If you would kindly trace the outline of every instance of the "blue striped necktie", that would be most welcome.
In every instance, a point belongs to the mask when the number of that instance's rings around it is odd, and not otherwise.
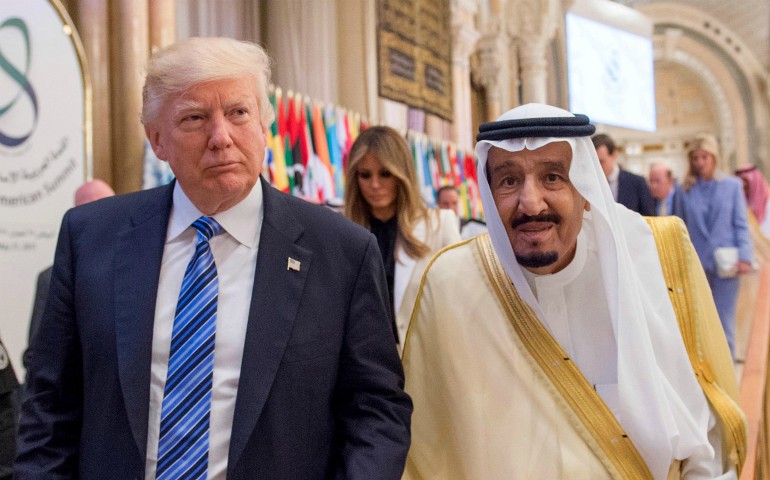
[[[188,479],[205,479],[208,471],[209,426],[214,358],[215,330],[217,314],[218,284],[216,265],[208,241],[224,229],[211,217],[201,217],[191,225],[198,231],[195,251],[186,269],[180,292],[173,325],[167,376],[162,404],[156,476],[157,480]]]

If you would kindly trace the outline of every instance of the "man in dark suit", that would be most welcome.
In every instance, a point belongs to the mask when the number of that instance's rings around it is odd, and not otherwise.
[[[607,179],[615,201],[622,204],[628,208],[645,216],[655,216],[654,202],[646,182],[644,178],[622,169],[617,163],[617,150],[614,140],[606,134],[599,134],[591,137],[603,171]]]
[[[254,44],[221,38],[191,38],[154,53],[147,68],[142,119],[156,155],[170,164],[177,180],[166,187],[101,200],[69,211],[62,222],[46,311],[32,347],[28,400],[23,404],[15,478],[121,479],[125,478],[294,479],[400,479],[410,441],[411,399],[403,392],[403,376],[388,317],[384,272],[374,236],[332,211],[277,192],[260,178],[268,128],[274,116],[268,100],[269,61],[264,51]]]
[[[31,344],[32,339],[38,330],[41,322],[47,301],[51,276],[52,267],[49,267],[39,273],[37,280],[32,313],[30,323],[28,338],[28,344]],[[98,179],[94,179],[84,183],[75,191],[74,204],[77,206],[114,195],[114,191],[105,181]],[[28,348],[24,353],[22,360],[25,368],[29,369],[30,355],[30,351]]]
[[[657,163],[650,166],[649,177],[649,189],[655,201],[655,211],[657,216],[661,216],[676,215],[684,220],[686,218],[685,199],[685,192],[679,183],[673,178],[672,171],[667,165]]]
[[[29,344],[38,330],[41,322],[47,301],[51,276],[52,266],[49,266],[38,274],[31,318],[28,336],[28,342]],[[29,357],[31,353],[28,348],[24,353],[22,360],[24,367],[28,369],[30,360]]]

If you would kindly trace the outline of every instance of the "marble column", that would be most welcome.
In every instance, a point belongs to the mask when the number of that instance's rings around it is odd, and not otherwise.
[[[157,49],[171,44],[176,40],[175,4],[175,0],[148,0],[149,14],[149,42],[150,54]]]
[[[452,66],[453,98],[453,112],[454,116],[451,128],[451,138],[460,149],[469,150],[474,146],[471,106],[471,73],[470,58],[475,48],[476,43],[480,36],[479,32],[462,20],[465,16],[456,15],[461,18],[461,23],[454,24],[453,29]]]
[[[546,51],[547,41],[541,37],[540,38],[526,39],[519,43],[519,63],[522,86],[522,103],[547,103],[547,68]]]
[[[92,169],[93,177],[101,179],[110,184],[114,184],[112,154],[111,106],[110,53],[109,15],[107,2],[103,0],[79,0],[77,7],[77,27],[86,55],[92,93],[92,126],[92,156],[93,162]]]
[[[483,120],[490,121],[498,117],[502,113],[503,97],[502,83],[500,77],[505,70],[503,62],[506,57],[501,49],[502,44],[497,33],[484,35],[478,40],[477,47],[477,55],[474,63],[472,66],[472,75],[473,81],[477,84],[485,88],[487,106],[486,107],[488,118]]]
[[[512,47],[518,61],[518,75],[521,81],[520,90],[521,94],[520,103],[524,104],[532,102],[547,103],[548,99],[548,49],[559,25],[563,24],[564,9],[560,0],[507,0],[504,6],[505,17],[512,20],[504,26],[513,42]]]
[[[111,4],[111,21],[112,31],[111,40],[112,132],[113,184],[117,193],[126,193],[141,189],[145,137],[144,130],[140,120],[142,98],[143,70],[148,54],[148,0],[117,0]]]

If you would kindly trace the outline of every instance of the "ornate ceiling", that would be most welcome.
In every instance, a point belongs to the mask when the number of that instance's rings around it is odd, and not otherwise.
[[[758,60],[766,70],[770,70],[770,2],[766,0],[668,0],[614,0],[620,3],[632,7],[650,4],[663,3],[687,5],[699,9],[719,20],[737,36],[750,48]]]

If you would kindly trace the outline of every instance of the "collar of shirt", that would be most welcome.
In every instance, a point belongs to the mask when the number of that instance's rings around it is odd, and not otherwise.
[[[213,217],[235,240],[247,247],[252,248],[256,247],[256,243],[261,229],[264,213],[261,181],[257,181],[248,196],[236,205],[225,211],[217,213]],[[184,192],[179,183],[176,182],[173,194],[173,206],[167,234],[167,242],[173,241],[180,235],[196,220],[205,215],[197,209]]]

